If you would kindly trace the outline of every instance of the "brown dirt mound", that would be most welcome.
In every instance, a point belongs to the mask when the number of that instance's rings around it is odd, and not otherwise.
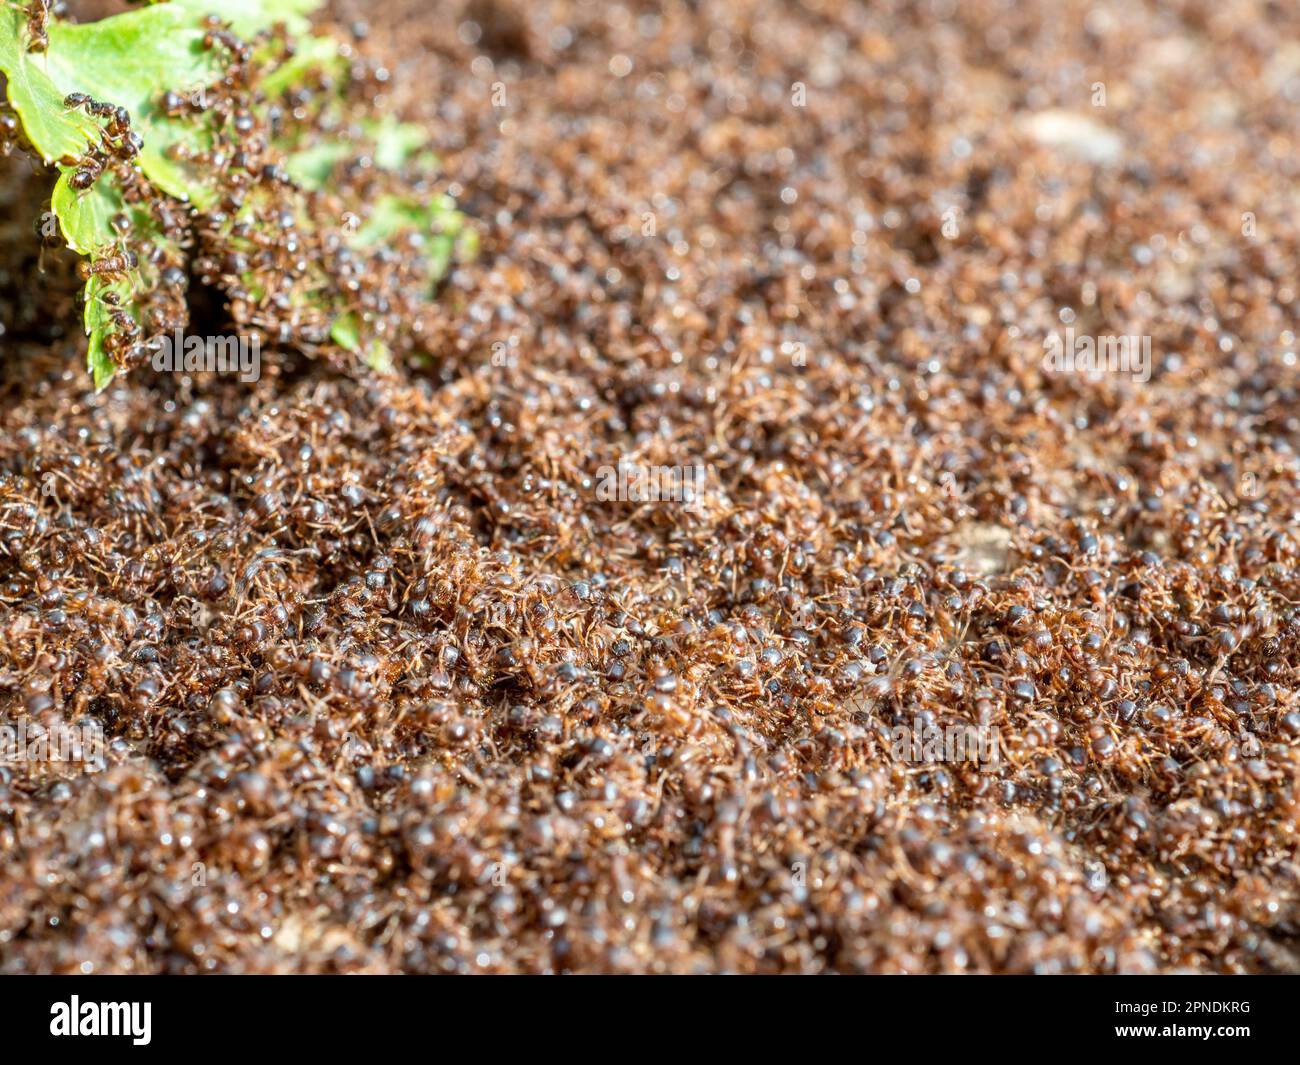
[[[56,273],[37,280],[33,240],[7,237],[0,279],[0,713],[8,725],[82,725],[108,734],[107,767],[29,760],[0,767],[0,971],[1296,971],[1300,736],[1295,189],[1300,75],[1296,13],[1282,5],[1171,3],[1160,12],[1077,3],[793,4],[732,1],[669,6],[366,4],[371,50],[390,56],[399,109],[425,119],[485,247],[448,282],[436,365],[363,378],[288,352],[264,351],[261,381],[135,372],[93,397]],[[1045,371],[1043,337],[1065,331],[1151,337],[1151,379]],[[708,469],[700,505],[601,499],[601,470],[619,463]],[[997,762],[900,757],[896,731],[960,726],[997,737]],[[12,172],[14,214],[40,208],[31,179]]]

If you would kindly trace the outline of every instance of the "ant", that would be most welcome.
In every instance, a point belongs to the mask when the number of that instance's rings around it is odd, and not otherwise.
[[[139,325],[131,315],[121,309],[113,309],[110,314],[110,318],[118,332],[129,339],[133,339],[139,336],[141,329]]]
[[[143,140],[139,134],[128,129],[114,146],[114,154],[120,162],[129,162],[137,157],[143,146]]]
[[[69,179],[70,186],[78,192],[86,192],[102,175],[107,163],[107,157],[97,148],[91,146],[83,157],[65,155],[59,160],[62,165],[76,168]]]
[[[130,357],[141,329],[132,317],[121,311],[114,311],[113,322],[117,328],[104,337],[104,350],[117,365],[124,365]]]
[[[205,33],[202,44],[204,49],[211,50],[220,45],[233,54],[239,64],[246,64],[251,60],[252,49],[227,29],[217,15],[210,15],[205,20]]]
[[[64,100],[64,106],[66,110],[83,110],[92,117],[112,117],[118,109],[115,105],[95,99],[88,94],[80,92],[74,92],[67,95]]]
[[[29,0],[25,7],[11,4],[26,15],[29,40],[27,47],[27,52],[42,54],[47,52],[49,46],[48,27],[48,20],[54,6],[49,0]]]
[[[64,97],[64,105],[67,110],[84,110],[90,117],[107,119],[103,131],[110,145],[110,151],[125,162],[136,156],[144,141],[132,130],[130,112],[124,107],[107,102],[97,100],[85,93],[73,92]]]
[[[88,281],[93,277],[99,277],[107,284],[125,280],[130,271],[136,269],[139,264],[138,255],[133,251],[125,249],[117,253],[94,260],[84,260],[77,265],[77,275],[83,281]]]

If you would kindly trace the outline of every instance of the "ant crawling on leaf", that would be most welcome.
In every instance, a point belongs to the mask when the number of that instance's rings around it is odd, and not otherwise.
[[[79,193],[89,190],[103,173],[108,160],[105,154],[98,147],[90,146],[85,154],[79,157],[68,155],[63,156],[60,160],[61,165],[75,169],[69,179],[70,186]]]
[[[125,110],[107,102],[97,100],[88,94],[80,92],[71,92],[64,99],[64,106],[66,111],[83,110],[92,117],[114,119],[118,117],[119,112],[126,115],[126,125],[129,125],[129,115]]]
[[[48,22],[51,15],[57,16],[63,14],[64,4],[58,0],[28,0],[27,4],[10,3],[8,6],[23,13],[26,18],[29,39],[26,49],[29,53],[45,54],[49,46]]]
[[[108,141],[111,153],[124,161],[128,161],[136,155],[143,142],[132,129],[130,112],[124,107],[107,102],[97,100],[85,93],[73,92],[64,97],[64,106],[68,111],[83,110],[93,118],[107,119],[103,131]]]
[[[88,281],[95,276],[110,284],[127,279],[127,275],[139,265],[138,255],[133,251],[124,248],[112,255],[102,255],[98,258],[80,261],[77,266],[78,277],[83,281]]]

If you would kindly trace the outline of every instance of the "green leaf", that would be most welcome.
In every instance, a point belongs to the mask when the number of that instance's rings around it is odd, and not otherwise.
[[[345,142],[332,141],[321,143],[291,154],[286,161],[286,169],[292,179],[304,187],[313,190],[324,187],[338,164],[353,154],[354,148]]]
[[[391,352],[386,344],[377,339],[372,341],[366,356],[367,365],[376,372],[387,373],[392,370]]]
[[[477,236],[464,227],[464,217],[456,209],[450,197],[442,196],[427,204],[402,196],[390,195],[379,198],[365,222],[351,238],[353,247],[363,249],[387,243],[402,232],[416,232],[426,237],[427,256],[432,280],[436,282],[444,276],[458,247],[458,238],[467,237],[459,244],[462,254],[469,258],[477,249]]]
[[[236,35],[247,37],[278,23],[283,23],[293,35],[302,35],[309,27],[308,15],[321,6],[324,0],[168,0],[167,6],[181,9],[201,19],[209,14],[216,14],[229,24]]]
[[[335,320],[331,328],[331,339],[345,349],[354,353],[360,353],[361,341],[359,323],[356,314],[351,312],[341,316]]]
[[[204,16],[216,12],[240,35],[252,34],[281,20],[298,32],[306,26],[305,14],[319,5],[319,0],[171,0],[90,23],[72,25],[53,18],[48,25],[49,45],[46,53],[28,53],[25,14],[14,2],[0,7],[0,67],[8,81],[8,95],[31,143],[47,162],[82,153],[89,139],[99,136],[96,124],[82,112],[65,110],[63,100],[70,92],[82,92],[128,109],[148,145],[148,128],[158,116],[155,100],[165,91],[189,92],[211,83],[222,71],[218,57],[202,47]]]
[[[225,71],[224,51],[204,49],[205,18],[213,13],[244,40],[277,23],[285,23],[294,44],[288,59],[271,43],[253,53],[266,67],[258,87],[268,101],[320,74],[346,87],[348,63],[336,40],[307,36],[308,16],[322,0],[169,0],[90,23],[68,24],[54,17],[48,24],[49,44],[44,53],[28,53],[25,12],[11,0],[0,2],[0,64],[11,103],[35,152],[59,169],[51,205],[68,246],[92,260],[118,252],[124,242],[112,223],[125,215],[130,243],[148,242],[161,247],[170,261],[184,260],[148,208],[126,202],[116,174],[107,170],[88,190],[76,192],[69,181],[76,168],[60,161],[79,157],[103,135],[99,121],[79,109],[64,108],[63,100],[73,91],[127,109],[143,144],[135,165],[143,182],[205,214],[223,193],[218,178],[172,153],[179,144],[198,154],[214,142],[210,114],[168,116],[159,104],[166,91],[188,96],[215,84]],[[302,130],[275,144],[291,177],[310,193],[327,188],[341,161],[368,152],[379,170],[434,169],[439,164],[423,129],[390,116],[357,118],[347,112],[343,91],[325,98],[322,129],[355,131],[352,140],[336,132],[331,139],[302,145]],[[359,249],[372,249],[403,233],[416,233],[424,240],[432,280],[442,277],[455,253],[473,254],[475,236],[446,196],[425,205],[406,195],[380,196],[349,241]],[[105,346],[118,306],[139,318],[157,269],[145,265],[109,285],[96,276],[86,284],[84,323],[89,337],[88,360],[97,387],[103,387],[115,372]],[[332,339],[379,370],[391,367],[392,353],[354,314],[341,314],[333,324]],[[279,195],[305,232],[333,224],[309,216],[315,201],[298,190],[261,190],[251,196]],[[306,295],[314,311],[336,312],[347,303],[322,275],[320,286]],[[118,298],[112,309],[101,298],[110,288]],[[243,281],[258,299],[258,287],[248,276]],[[243,238],[227,237],[236,248]]]
[[[41,55],[26,51],[27,37],[25,14],[15,5],[0,6],[0,69],[7,78],[7,94],[30,142],[48,163],[66,155],[79,155],[84,149],[89,137],[97,135],[92,122],[83,116],[65,111],[63,101],[66,95],[50,77]]]
[[[315,71],[341,73],[346,66],[346,60],[340,55],[338,43],[330,38],[310,37],[299,43],[295,54],[263,78],[261,87],[268,99],[274,99],[288,90],[305,82],[310,74]]]
[[[362,354],[363,345],[359,320],[355,312],[349,312],[336,319],[331,328],[331,339],[345,349],[355,354]],[[392,368],[391,352],[387,345],[375,338],[365,349],[366,363],[377,372],[389,372]]]
[[[407,163],[414,154],[426,145],[428,134],[421,126],[398,121],[394,116],[386,115],[383,119],[367,124],[366,134],[376,143],[373,157],[376,165],[385,170],[397,170]]]
[[[127,207],[114,183],[102,180],[83,192],[74,191],[68,183],[72,168],[62,168],[51,202],[66,242],[72,249],[93,259],[118,252],[112,218],[123,212],[132,220],[134,235],[147,235],[157,243],[168,244],[152,218],[142,211]],[[126,280],[108,285],[99,277],[89,278],[83,291],[85,306],[83,322],[89,339],[87,357],[97,390],[102,389],[115,373],[115,365],[105,349],[105,340],[112,327],[110,312],[101,295],[110,289],[118,296],[120,307],[140,318],[140,300],[148,291],[139,269],[130,272]]]
[[[76,192],[69,183],[73,168],[61,168],[61,174],[56,183],[51,202],[51,207],[59,221],[62,233],[69,247],[80,254],[89,256],[100,252],[113,241],[112,218],[125,207],[120,192],[112,181],[100,181],[84,192]]]
[[[125,301],[128,295],[123,284],[109,285],[98,277],[92,277],[88,282],[85,289],[84,325],[89,338],[87,358],[88,368],[92,374],[96,390],[102,390],[114,376],[117,367],[104,349],[104,339],[110,326],[109,309],[102,297],[105,292],[112,291]]]
[[[423,148],[427,140],[427,134],[421,127],[398,121],[391,116],[385,116],[384,120],[364,122],[361,127],[364,137],[373,144],[372,157],[379,169],[397,171]],[[335,168],[341,163],[362,153],[365,147],[341,138],[336,140],[325,141],[292,152],[287,158],[286,168],[293,179],[308,189],[316,190],[326,186]],[[427,152],[425,170],[431,171],[437,168],[437,157]]]
[[[207,206],[214,195],[167,155],[170,147],[178,142],[196,143],[196,132],[163,114],[156,103],[165,91],[192,92],[212,83],[222,72],[218,56],[202,47],[205,16],[216,11],[238,34],[251,35],[279,20],[300,32],[306,25],[305,14],[319,5],[317,0],[173,0],[92,23],[68,24],[54,19],[48,24],[49,44],[45,53],[28,53],[24,13],[11,3],[0,9],[0,68],[6,76],[8,96],[31,144],[47,162],[81,155],[100,134],[100,126],[81,110],[64,108],[65,96],[78,91],[129,110],[134,128],[145,139],[138,163],[152,183],[170,196]],[[92,257],[111,250],[118,239],[110,221],[124,209],[122,197],[111,174],[104,174],[89,191],[78,193],[69,184],[70,167],[61,166],[51,205],[70,248]],[[98,388],[113,375],[113,365],[103,347],[111,321],[101,301],[94,297],[101,290],[93,278],[85,288],[88,359]],[[143,284],[138,275],[119,292],[125,308],[137,310]],[[162,239],[151,219],[132,211],[136,238]]]

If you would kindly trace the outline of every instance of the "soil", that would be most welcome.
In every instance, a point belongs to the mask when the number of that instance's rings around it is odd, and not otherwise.
[[[70,261],[40,249],[32,228],[48,189],[16,156],[5,165],[0,302],[0,713],[7,726],[103,729],[106,765],[26,759],[0,766],[0,972],[1247,972],[1300,970],[1300,654],[1297,315],[1300,15],[1294,7],[1222,0],[1146,7],[1062,2],[879,4],[746,0],[654,5],[335,3],[324,21],[368,21],[361,49],[390,63],[392,109],[429,125],[448,189],[482,232],[482,253],[447,280],[425,359],[383,375],[268,346],[258,380],[133,370],[96,396],[85,370]],[[1149,337],[1150,372],[1069,373],[1044,364],[1045,338]],[[699,499],[609,499],[599,486],[617,464],[708,471]],[[996,758],[899,750],[898,737],[939,728],[993,737]],[[198,328],[225,329],[220,302],[198,303]]]

